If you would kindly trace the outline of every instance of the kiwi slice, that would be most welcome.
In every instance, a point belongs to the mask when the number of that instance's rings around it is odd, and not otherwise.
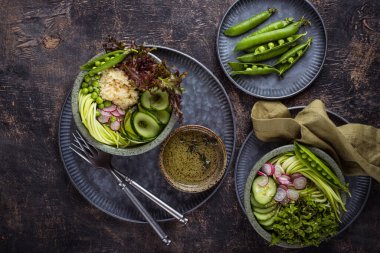
[[[162,124],[166,125],[169,121],[170,120],[170,116],[171,116],[169,112],[165,110],[161,110],[163,111],[156,111],[156,115],[158,119]]]
[[[134,113],[131,120],[134,131],[139,135],[147,139],[156,137],[159,134],[160,130],[160,126],[156,121],[156,120],[147,114],[146,114],[142,112],[137,112],[135,113]]]
[[[158,90],[151,93],[150,103],[150,107],[153,109],[158,110],[164,110],[168,108],[169,106],[169,96],[167,92]]]

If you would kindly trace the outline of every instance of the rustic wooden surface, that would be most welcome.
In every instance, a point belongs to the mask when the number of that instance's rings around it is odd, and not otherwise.
[[[216,57],[216,35],[219,24],[225,12],[234,1],[191,0],[185,1],[158,1],[154,0],[126,1],[122,0],[104,1],[53,1],[0,0],[0,161],[0,252],[242,252],[277,252],[282,250],[276,247],[270,248],[253,230],[238,204],[234,187],[233,168],[229,173],[218,193],[206,204],[189,215],[191,222],[187,228],[175,222],[161,223],[164,230],[171,235],[174,244],[165,248],[148,225],[134,224],[117,220],[94,208],[75,190],[64,170],[59,153],[57,139],[60,109],[78,71],[78,66],[101,49],[102,40],[108,35],[166,46],[180,50],[194,57],[206,65],[222,82],[232,100],[237,117],[237,145],[238,149],[251,128],[249,112],[256,99],[243,93],[233,86],[223,74]],[[322,72],[312,86],[298,96],[284,101],[287,106],[304,105],[317,98],[322,99],[329,108],[351,121],[380,127],[379,41],[380,23],[380,2],[376,0],[367,1],[345,0],[311,0],[324,18],[329,40],[327,58]],[[380,252],[380,184],[375,181],[368,202],[359,218],[343,234],[324,244],[318,249],[309,249],[308,252]]]

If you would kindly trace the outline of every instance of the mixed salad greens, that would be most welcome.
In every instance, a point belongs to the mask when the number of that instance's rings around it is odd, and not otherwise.
[[[343,185],[338,178],[325,163],[304,146],[296,142],[294,144],[294,151],[284,153],[273,158],[263,165],[252,183],[251,202],[252,209],[254,215],[261,226],[272,234],[271,244],[274,245],[282,241],[295,245],[308,246],[317,246],[325,239],[332,236],[337,233],[342,213],[346,210],[341,193],[345,192],[349,194],[348,185]]]
[[[88,62],[80,67],[82,71],[86,71],[78,95],[79,112],[83,123],[93,138],[104,144],[121,148],[142,144],[154,140],[167,125],[173,112],[177,117],[181,118],[181,95],[183,91],[181,84],[187,73],[180,73],[169,68],[164,61],[160,61],[152,57],[149,53],[155,49],[137,45],[133,43],[129,46],[122,42],[118,42],[112,37],[103,46],[106,53]]]

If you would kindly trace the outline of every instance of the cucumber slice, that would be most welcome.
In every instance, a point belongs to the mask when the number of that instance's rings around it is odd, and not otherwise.
[[[267,204],[263,205],[257,202],[254,197],[252,193],[251,195],[251,198],[250,198],[252,206],[254,207],[261,208],[267,208],[275,205],[278,203],[274,200],[273,200]]]
[[[151,94],[150,103],[150,107],[156,110],[164,110],[168,108],[169,106],[169,96],[167,92],[163,91],[155,91],[155,92]]]
[[[263,221],[259,220],[258,221],[260,225],[264,226],[267,230],[271,229],[270,227],[274,222],[277,215],[277,210],[275,214],[276,215],[274,215],[270,218],[268,219]]]
[[[259,221],[265,221],[271,218],[276,214],[277,210],[274,210],[268,213],[263,213],[265,214],[256,212],[255,211],[253,212],[256,217]]]
[[[156,115],[158,119],[160,122],[161,123],[165,125],[169,122],[170,118],[170,116],[171,116],[169,112],[165,110],[161,110],[163,111],[156,111]]]
[[[156,137],[158,135],[160,131],[160,127],[156,120],[147,114],[146,114],[142,112],[137,112],[133,114],[131,121],[133,128],[136,133],[144,138],[148,139]]]
[[[150,101],[152,96],[150,92],[151,91],[144,91],[140,98],[140,101],[143,107],[147,109],[151,109],[151,106]]]
[[[128,118],[123,122],[125,122],[124,127],[124,128],[129,135],[130,133],[130,136],[134,137],[135,137],[135,135],[138,140],[139,138],[137,134],[133,129],[132,125],[131,120],[133,113],[131,113]]]
[[[143,105],[138,104],[138,109],[139,111],[144,113],[150,116],[159,124],[161,123],[160,121],[155,114],[155,111],[152,111],[148,110],[142,106]]]
[[[252,192],[256,201],[260,204],[264,205],[269,203],[273,198],[276,194],[277,188],[276,184],[272,178],[268,178],[268,183],[264,186],[260,186],[258,181],[262,180],[260,175],[253,181],[252,188]]]
[[[253,211],[254,209],[254,213],[255,212],[263,214],[269,213],[276,209],[277,207],[278,206],[274,205],[266,208],[260,208],[254,207]]]

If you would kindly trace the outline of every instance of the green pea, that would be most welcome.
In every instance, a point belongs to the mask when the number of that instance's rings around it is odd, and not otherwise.
[[[260,52],[264,52],[266,50],[265,46],[261,46],[258,48]]]
[[[252,70],[257,70],[258,68],[255,64],[253,67],[252,65]]]
[[[105,60],[105,61],[109,61],[110,59],[110,57],[106,57]]]
[[[89,74],[91,77],[94,76],[94,73],[90,72]]]
[[[111,106],[112,104],[112,102],[107,100],[105,101],[104,102],[104,106],[107,107]]]
[[[114,59],[116,57],[112,57],[109,59]]]
[[[111,122],[115,122],[116,121],[116,117],[115,116],[111,116],[110,120]]]
[[[301,156],[304,160],[305,158],[306,160],[307,156],[306,154],[302,154]]]
[[[91,95],[92,100],[93,99],[96,99],[98,96],[99,95],[95,92],[94,91]]]
[[[88,87],[88,83],[84,82],[83,82],[81,86],[83,88],[87,88]]]
[[[316,163],[315,162],[311,162],[310,164],[312,168],[313,166],[313,169],[316,165]]]
[[[95,64],[95,66],[100,66],[101,64],[101,62],[100,61],[96,61]]]
[[[90,86],[89,85],[88,90],[90,93],[93,92],[93,88],[94,87]]]
[[[273,42],[269,42],[268,45],[268,46],[270,49],[275,47],[275,46]]]
[[[88,88],[83,88],[82,91],[84,94],[88,94],[89,91]]]
[[[103,109],[104,108],[104,104],[98,104],[98,106],[96,106],[100,109]]]
[[[92,69],[96,69],[98,67],[95,66],[93,67],[92,68]]]
[[[95,87],[98,87],[99,86],[99,82],[97,81],[95,81],[91,84]]]
[[[97,105],[98,104],[102,104],[103,103],[103,99],[101,97],[97,97],[96,100]]]
[[[294,58],[293,57],[289,57],[291,58],[288,58],[288,61],[291,65],[294,61]],[[312,161],[311,160],[309,157],[310,160],[308,161]]]
[[[96,117],[99,117],[101,114],[99,111],[96,111]]]
[[[294,40],[293,37],[288,37],[287,40],[288,42],[292,42]]]
[[[244,68],[248,68],[248,64],[244,64],[243,66]]]
[[[100,75],[96,75],[94,78],[95,80],[99,80],[101,76]]]
[[[257,71],[258,70],[264,69],[261,67],[257,67]]]
[[[278,44],[281,45],[285,43],[286,42],[282,39],[280,39],[279,41],[278,39]]]
[[[100,91],[98,87],[94,87],[93,90],[94,91],[99,94]]]
[[[252,68],[246,68],[247,71],[252,71]]]
[[[269,67],[268,66],[264,66],[263,69],[268,69]]]
[[[85,79],[85,82],[89,83],[91,81],[91,77],[87,75],[86,75],[84,79]]]
[[[105,61],[103,61],[99,64],[101,65],[105,64]],[[112,58],[111,57],[111,59],[112,59]]]

